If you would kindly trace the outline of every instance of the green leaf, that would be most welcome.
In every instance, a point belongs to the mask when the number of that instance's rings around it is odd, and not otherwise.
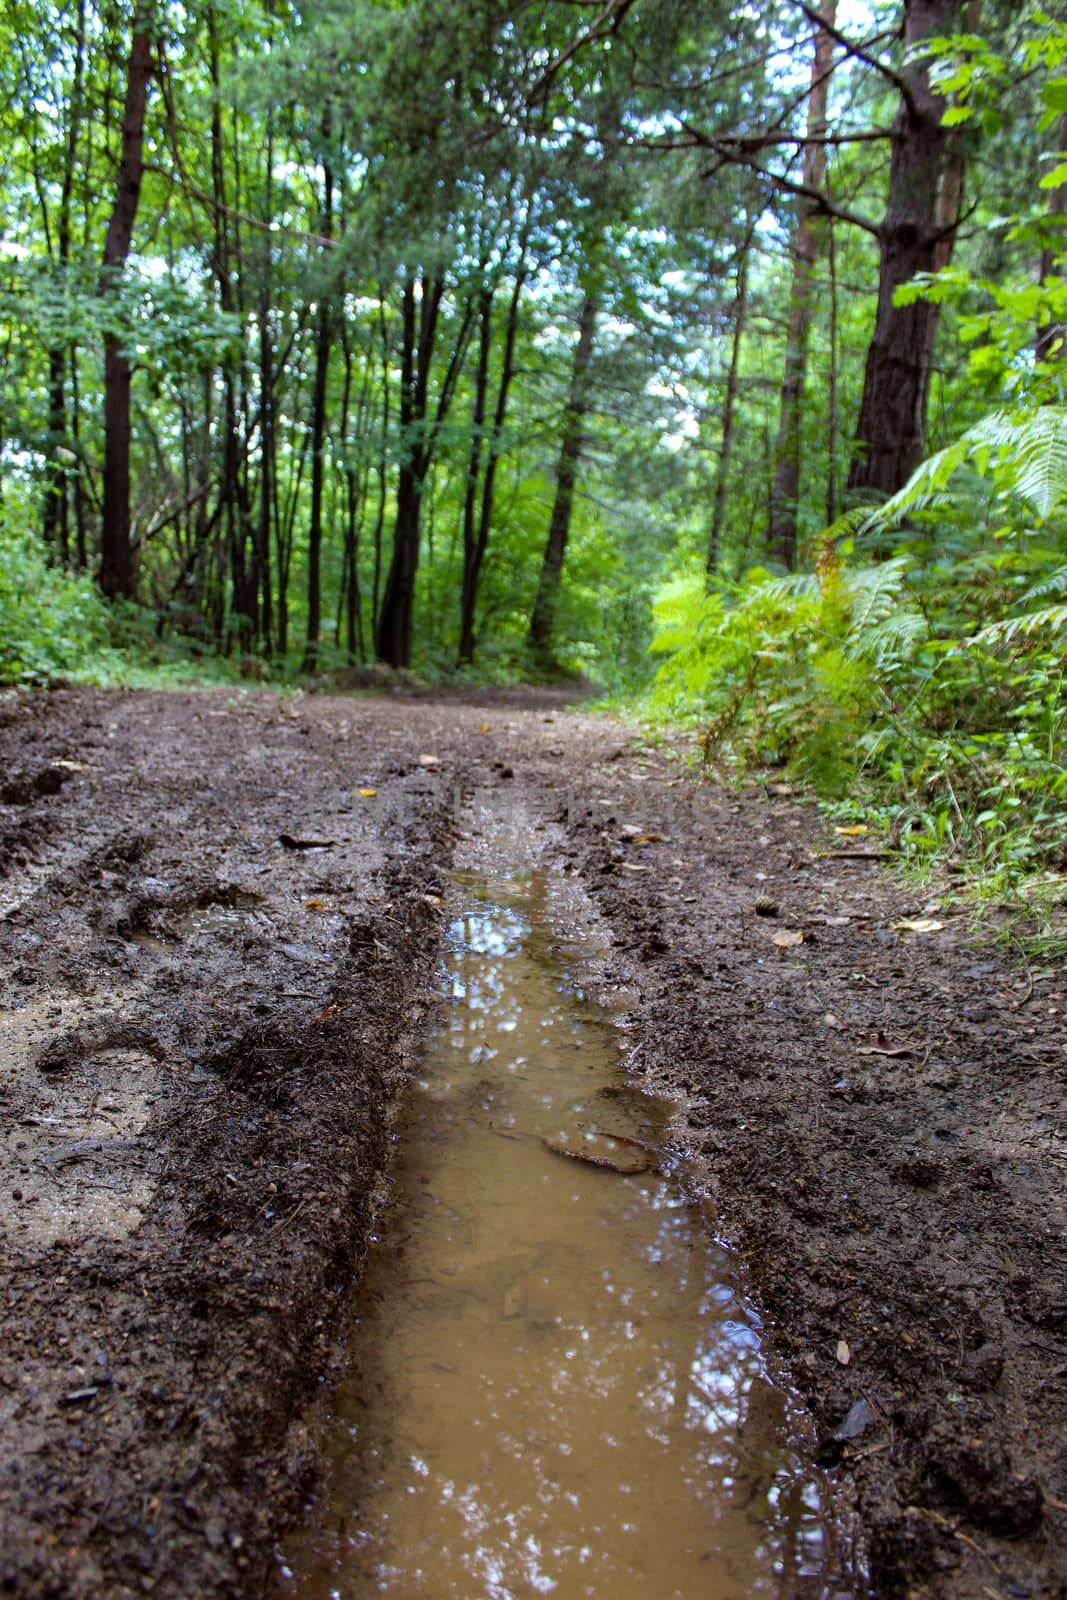
[[[1039,181],[1039,187],[1044,190],[1053,190],[1067,184],[1067,160],[1062,160],[1052,170],[1044,175]]]

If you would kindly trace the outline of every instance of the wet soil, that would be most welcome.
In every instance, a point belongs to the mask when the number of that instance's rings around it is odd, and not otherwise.
[[[25,1596],[262,1596],[278,1540],[315,1488],[322,1452],[313,1403],[339,1367],[354,1286],[381,1203],[396,1119],[435,997],[449,870],[464,818],[456,796],[521,797],[533,834],[551,828],[556,864],[582,880],[612,936],[605,979],[626,995],[632,1077],[680,1105],[668,1137],[762,1315],[766,1352],[812,1413],[813,1455],[862,1520],[874,1593],[945,1597],[1067,1595],[1067,1366],[1063,1095],[1067,979],[1060,969],[1023,967],[973,937],[961,917],[887,877],[863,840],[836,836],[788,795],[727,795],[693,781],[669,747],[650,746],[621,724],[546,702],[106,693],[66,690],[0,699],[0,1269],[6,1314],[0,1340],[0,1591]]]

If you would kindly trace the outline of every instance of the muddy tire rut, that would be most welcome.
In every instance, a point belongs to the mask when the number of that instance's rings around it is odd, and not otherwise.
[[[691,782],[671,748],[645,744],[633,729],[529,696],[386,699],[62,691],[0,698],[0,1273],[6,1304],[0,1371],[0,1591],[25,1596],[262,1596],[278,1535],[296,1518],[319,1470],[315,1407],[332,1375],[388,1167],[393,1120],[434,994],[445,890],[463,796],[521,792],[531,815],[561,830],[563,868],[581,875],[612,931],[611,980],[631,994],[635,1076],[682,1103],[674,1141],[765,1318],[770,1356],[806,1401],[842,1497],[860,1510],[875,1594],[1063,1596],[1066,1592],[1065,1287],[1062,972],[1018,969],[951,917],[930,937],[900,931],[930,893],[885,879],[878,862],[833,857],[833,839],[789,796],[727,796]],[[833,1437],[861,1397],[874,1419],[860,1440]],[[779,928],[804,931],[795,948],[772,942]]]

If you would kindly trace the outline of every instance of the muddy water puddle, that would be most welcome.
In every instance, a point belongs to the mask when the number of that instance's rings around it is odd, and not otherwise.
[[[792,1425],[789,1401],[765,1376],[757,1326],[735,1291],[730,1260],[711,1245],[701,1216],[656,1164],[667,1107],[629,1088],[620,1071],[620,1031],[582,988],[583,951],[567,935],[569,889],[561,877],[542,872],[521,880],[460,879],[462,910],[451,928],[447,957],[447,997],[401,1123],[393,1197],[361,1291],[349,1373],[335,1396],[327,1485],[308,1526],[283,1552],[275,1594],[310,1600],[386,1595],[411,1600],[622,1597],[626,1600],[718,1600],[845,1594],[833,1581],[833,1527]]]

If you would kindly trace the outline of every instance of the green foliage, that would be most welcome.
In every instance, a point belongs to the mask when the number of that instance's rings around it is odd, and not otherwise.
[[[824,796],[890,815],[900,844],[917,857],[965,851],[997,884],[1067,868],[1067,566],[1063,562],[1067,483],[1067,410],[1041,405],[1031,411],[993,413],[922,465],[901,492],[877,510],[859,507],[828,532],[814,575],[779,580],[755,568],[739,586],[707,596],[695,581],[670,585],[659,596],[655,647],[666,657],[648,702],[653,713],[685,716],[701,725],[705,753],[753,766],[782,765]],[[898,553],[865,565],[859,552],[897,538]]]
[[[104,677],[112,655],[109,610],[90,579],[47,566],[38,542],[11,524],[12,512],[10,491],[0,526],[0,683],[43,683],[59,676],[75,676],[95,682],[97,666]]]
[[[154,614],[134,605],[108,606],[90,576],[47,564],[39,542],[25,529],[25,496],[9,486],[0,516],[0,684],[43,685],[60,679],[97,685],[157,686],[172,682],[240,683],[241,660],[225,661],[198,648],[195,641],[178,636],[162,641]]]

